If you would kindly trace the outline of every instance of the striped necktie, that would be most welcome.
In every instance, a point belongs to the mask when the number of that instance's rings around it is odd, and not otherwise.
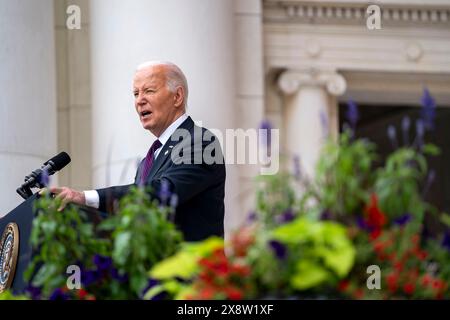
[[[143,168],[140,181],[141,185],[144,185],[150,171],[152,167],[154,160],[154,154],[156,150],[162,146],[161,142],[157,139],[152,145],[149,150],[145,159],[144,162]]]

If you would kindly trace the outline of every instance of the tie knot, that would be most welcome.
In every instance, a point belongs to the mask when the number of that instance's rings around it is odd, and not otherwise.
[[[152,156],[153,154],[156,150],[162,146],[162,144],[158,139],[154,141],[149,150],[149,152]]]

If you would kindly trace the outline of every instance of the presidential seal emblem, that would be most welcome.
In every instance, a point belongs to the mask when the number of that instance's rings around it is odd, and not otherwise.
[[[19,232],[18,227],[16,223],[9,223],[6,227],[3,233],[0,244],[0,293],[10,288],[13,281],[16,267],[19,249]]]

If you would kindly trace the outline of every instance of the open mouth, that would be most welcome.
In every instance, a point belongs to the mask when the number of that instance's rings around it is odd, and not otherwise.
[[[149,116],[153,113],[152,112],[148,111],[142,111],[140,114],[141,117],[144,118]]]

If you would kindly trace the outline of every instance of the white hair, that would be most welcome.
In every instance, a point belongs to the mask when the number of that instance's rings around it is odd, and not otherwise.
[[[187,80],[184,74],[178,66],[173,63],[165,61],[160,61],[152,60],[154,61],[149,61],[142,63],[137,66],[136,71],[139,71],[148,67],[158,66],[162,65],[166,67],[167,72],[166,73],[166,84],[168,88],[172,93],[176,92],[177,87],[181,86],[184,90],[185,95],[184,96],[184,100],[183,102],[185,107],[187,107],[188,91],[188,87]]]

